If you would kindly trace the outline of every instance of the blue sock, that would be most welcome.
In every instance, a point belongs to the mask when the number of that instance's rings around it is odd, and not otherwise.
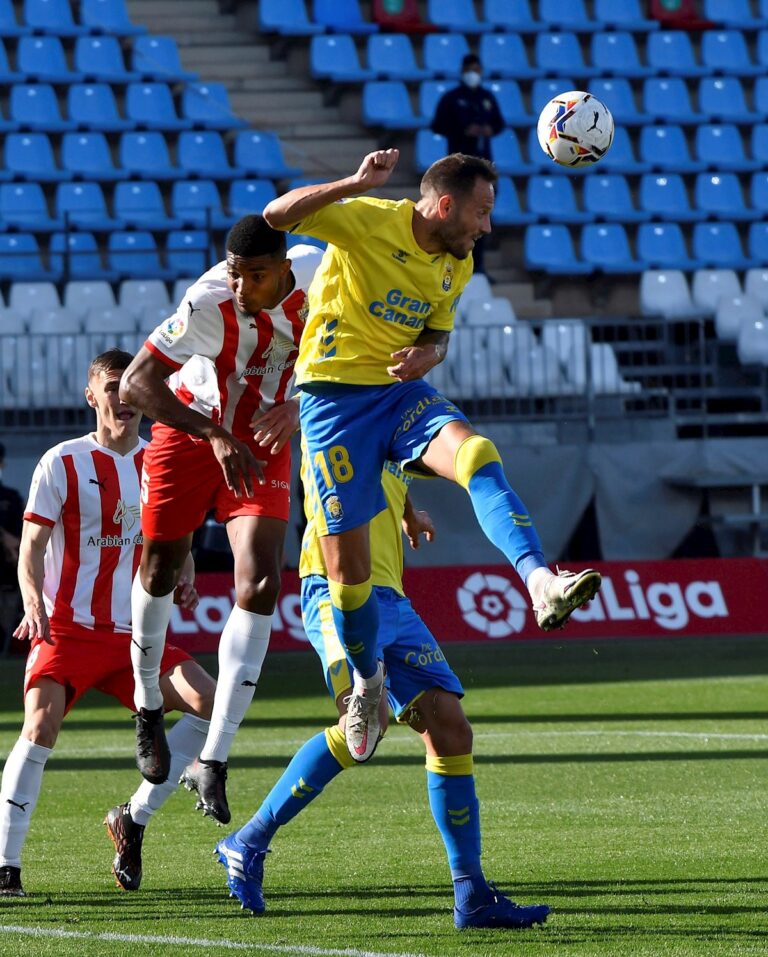
[[[372,678],[377,672],[378,667],[377,654],[377,643],[379,620],[378,600],[375,593],[372,591],[362,606],[350,611],[338,608],[335,604],[331,604],[334,623],[338,637],[349,660],[363,678]]]
[[[252,819],[236,833],[235,838],[249,847],[265,851],[279,826],[286,824],[311,803],[322,791],[325,786],[344,769],[330,751],[325,732],[320,732],[306,742],[295,755]]]
[[[487,898],[489,889],[482,871],[480,860],[481,849],[479,803],[476,797],[474,774],[446,775],[427,769],[427,781],[430,806],[434,820],[441,834],[449,860],[457,907],[461,908],[469,902],[474,907],[479,899]]]
[[[524,505],[509,484],[500,463],[490,462],[476,471],[469,480],[468,490],[476,516],[483,531],[490,541],[501,550],[525,582],[534,569],[547,566],[542,551],[541,542]]]

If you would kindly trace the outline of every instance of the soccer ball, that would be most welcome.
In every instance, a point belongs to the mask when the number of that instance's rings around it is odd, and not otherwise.
[[[594,164],[606,153],[612,143],[614,132],[614,122],[610,112],[603,103],[586,91],[567,91],[551,99],[542,110],[537,125],[537,136],[542,149],[556,163],[569,167],[582,167]]]

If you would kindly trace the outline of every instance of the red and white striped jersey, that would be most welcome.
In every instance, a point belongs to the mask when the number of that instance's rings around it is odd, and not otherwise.
[[[140,559],[143,542],[140,523],[140,479],[146,442],[142,440],[129,454],[121,455],[100,445],[91,434],[61,443],[44,453],[34,473],[24,519],[52,528],[44,563],[44,601],[49,618],[55,625],[75,624],[91,628],[127,632],[131,630],[131,587]]]
[[[306,291],[324,252],[318,247],[297,244],[289,251],[295,283],[293,291],[272,310],[263,310],[254,316],[240,311],[228,286],[226,261],[220,262],[189,287],[175,313],[152,331],[145,344],[148,349],[175,370],[168,383],[181,401],[217,422],[241,440],[252,438],[251,420],[257,410],[264,412],[289,397],[294,377],[294,367],[306,315]]]

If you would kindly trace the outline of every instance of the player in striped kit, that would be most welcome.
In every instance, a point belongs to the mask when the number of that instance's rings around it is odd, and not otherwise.
[[[226,526],[234,557],[236,603],[222,633],[219,649],[219,679],[209,735],[197,764],[185,773],[185,784],[199,793],[198,806],[223,824],[230,820],[225,791],[227,760],[233,738],[252,699],[269,641],[271,620],[279,590],[283,545],[290,505],[290,437],[298,427],[298,403],[288,400],[306,309],[306,290],[323,254],[316,246],[295,246],[288,260],[284,234],[271,229],[261,215],[250,215],[237,222],[227,237],[227,259],[213,267],[188,289],[176,312],[153,332],[122,379],[120,395],[156,421],[144,464],[141,519],[145,545],[132,596],[137,719],[137,763],[146,780],[157,782],[167,779],[169,757],[164,735],[158,670],[171,610],[171,598],[194,532],[210,509]]]
[[[97,416],[93,433],[63,442],[46,452],[34,473],[24,520],[19,562],[19,576],[25,615],[14,636],[31,642],[24,683],[24,726],[6,761],[0,791],[0,896],[24,896],[21,879],[21,853],[41,787],[43,771],[65,716],[84,692],[94,687],[113,696],[132,709],[134,688],[129,646],[131,642],[130,590],[142,549],[139,515],[140,475],[146,442],[139,438],[140,413],[118,400],[119,379],[133,357],[117,348],[97,356],[90,365],[85,397]],[[215,689],[214,680],[184,651],[168,645],[161,661],[161,688],[166,708],[185,712],[169,734],[175,767],[180,770],[199,753],[206,735]],[[176,787],[172,786],[143,783],[128,804],[116,808],[106,823],[117,846],[131,837],[132,855],[119,845],[113,873],[125,889],[136,889],[141,878],[140,847],[146,822]],[[197,605],[190,560],[175,596],[188,609]]]

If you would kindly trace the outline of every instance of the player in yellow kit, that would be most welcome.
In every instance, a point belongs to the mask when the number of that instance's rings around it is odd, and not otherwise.
[[[489,233],[497,174],[491,162],[457,153],[437,161],[424,173],[418,202],[382,200],[359,195],[386,184],[399,158],[397,149],[369,153],[355,174],[337,181],[295,189],[272,201],[263,212],[269,225],[312,235],[329,243],[309,290],[309,312],[296,366],[296,381],[301,391],[301,426],[309,464],[307,488],[327,570],[333,620],[342,644],[356,671],[346,726],[346,742],[353,759],[361,763],[371,758],[379,738],[378,706],[383,687],[383,667],[376,656],[378,605],[372,583],[368,522],[385,507],[379,476],[385,460],[455,481],[467,490],[483,531],[505,554],[528,587],[539,625],[546,631],[563,625],[574,609],[593,597],[601,583],[597,571],[553,574],[548,568],[528,512],[507,481],[495,445],[472,429],[462,412],[421,378],[444,358],[459,298],[472,272],[471,250],[478,239]]]
[[[388,699],[398,721],[406,723],[422,737],[426,750],[427,785],[430,808],[448,855],[455,895],[454,920],[456,927],[523,928],[544,922],[550,910],[547,905],[519,906],[486,882],[480,860],[480,822],[472,760],[472,730],[461,706],[462,685],[448,664],[439,645],[404,594],[402,581],[403,561],[401,523],[413,547],[417,547],[421,533],[430,541],[435,531],[427,513],[414,509],[407,494],[411,478],[394,463],[387,462],[380,477],[387,507],[371,521],[372,580],[381,612],[376,652],[386,664]],[[306,633],[322,663],[328,690],[338,707],[339,722],[310,738],[298,751],[251,820],[216,846],[219,862],[227,868],[227,882],[232,895],[256,915],[266,910],[262,888],[264,860],[274,834],[310,804],[337,775],[353,765],[343,734],[352,675],[334,626],[328,582],[311,504],[305,501],[308,523],[303,539],[300,569],[302,580],[302,613]]]

